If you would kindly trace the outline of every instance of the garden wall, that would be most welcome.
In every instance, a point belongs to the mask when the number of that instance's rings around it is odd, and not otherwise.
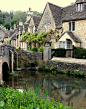
[[[18,62],[20,65],[21,63],[23,67],[24,62],[29,61],[27,62],[34,63],[34,60],[38,62],[38,65],[41,65],[42,64],[43,54],[44,53],[38,52],[26,51],[18,49],[17,51],[19,56],[18,57]]]
[[[27,62],[34,63],[34,59],[35,60],[38,62],[38,66],[40,66],[44,64],[45,65],[49,67],[54,66],[55,66],[59,69],[61,70],[65,70],[65,71],[69,69],[74,70],[78,70],[83,71],[86,76],[86,65],[84,64],[71,63],[56,61],[47,60],[49,61],[43,61],[43,53],[39,52],[35,52],[27,51],[28,52],[21,50],[17,50],[17,51],[19,55],[19,61],[18,59],[19,63],[19,65],[20,63],[22,67],[24,63],[24,62],[29,61]]]
[[[56,66],[58,69],[67,71],[68,70],[70,69],[74,71],[75,70],[83,71],[86,76],[86,64],[82,64],[70,63],[65,62],[51,61],[43,61],[43,64],[49,67],[54,66]]]

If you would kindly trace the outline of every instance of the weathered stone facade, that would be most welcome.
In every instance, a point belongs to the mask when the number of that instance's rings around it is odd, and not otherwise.
[[[52,28],[54,30],[56,28],[54,20],[52,16],[52,14],[50,10],[48,3],[45,8],[44,13],[39,24],[38,29],[37,27],[37,32],[38,34],[44,31],[45,33],[46,31],[46,25],[49,24],[51,30]]]

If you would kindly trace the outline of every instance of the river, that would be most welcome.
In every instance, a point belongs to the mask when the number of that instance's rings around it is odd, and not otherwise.
[[[47,94],[48,92],[48,96],[47,99],[52,100],[51,98],[53,98],[53,100],[57,100],[61,102],[63,104],[69,106],[73,106],[74,108],[75,109],[80,109],[81,106],[84,109],[86,109],[86,78],[77,78],[70,76],[70,77],[66,75],[60,74],[56,75],[52,75],[46,72],[30,71],[20,71],[17,76],[10,76],[5,79],[6,84],[10,87],[13,87],[15,89],[19,89],[21,92],[25,87],[27,90],[28,91],[32,91],[33,93],[37,86],[38,88],[36,92],[36,93],[40,94],[37,92],[43,93],[44,97],[46,92]]]

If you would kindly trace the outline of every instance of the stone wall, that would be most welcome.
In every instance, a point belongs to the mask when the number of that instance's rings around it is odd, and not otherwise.
[[[35,63],[34,62],[35,59],[38,63],[38,65],[42,65],[42,61],[43,55],[41,52],[37,52],[27,51],[21,50],[17,50],[19,56],[18,60],[19,64],[21,64],[23,66],[25,62]]]
[[[54,29],[53,30],[57,27],[55,27],[55,23],[52,16],[49,6],[47,5],[45,9],[45,11],[43,15],[41,20],[37,29],[37,32],[38,34],[44,31],[45,33],[46,31],[46,24],[48,24],[49,22],[50,28],[50,29]]]
[[[58,69],[66,71],[70,69],[74,71],[75,70],[83,71],[86,76],[86,65],[85,64],[81,64],[71,63],[64,62],[60,62],[56,61],[58,62],[54,61],[43,61],[43,63],[41,63],[49,67],[54,66],[56,66]]]

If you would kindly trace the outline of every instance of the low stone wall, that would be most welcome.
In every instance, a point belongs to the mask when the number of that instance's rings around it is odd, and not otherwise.
[[[76,70],[83,71],[86,76],[86,65],[84,64],[70,63],[64,62],[60,62],[56,61],[58,62],[54,61],[43,61],[43,64],[49,67],[54,66],[56,66],[58,69],[67,71],[69,69],[74,70],[72,71]]]
[[[72,63],[67,62],[53,61],[50,60],[46,61],[43,60],[43,54],[39,52],[35,52],[27,51],[19,50],[17,51],[19,55],[19,65],[20,63],[23,67],[24,62],[29,61],[27,62],[34,63],[34,59],[35,60],[38,62],[38,66],[45,65],[49,67],[54,66],[55,66],[59,69],[61,70],[65,70],[65,71],[69,69],[74,70],[72,71],[77,70],[83,71],[86,76],[86,64],[82,64]]]
[[[35,63],[34,62],[35,59],[38,63],[38,65],[41,65],[43,57],[43,53],[39,52],[26,51],[22,50],[17,50],[19,56],[18,57],[18,61],[20,65],[21,63],[23,67],[24,62],[27,61],[31,63]]]

